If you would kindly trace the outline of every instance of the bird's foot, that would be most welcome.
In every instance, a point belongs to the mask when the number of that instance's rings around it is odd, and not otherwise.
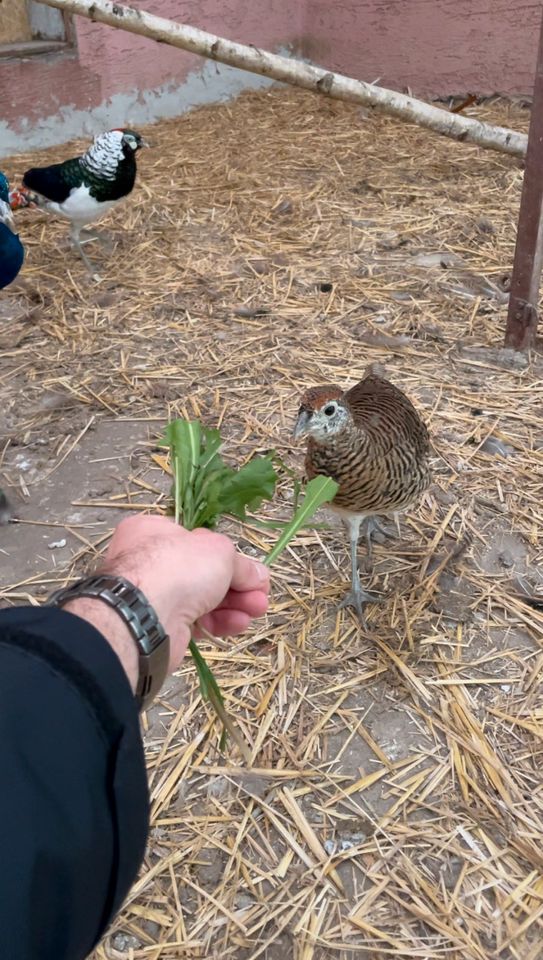
[[[101,276],[96,270],[93,266],[91,262],[85,259],[84,261],[86,269],[91,279],[96,282],[101,282]]]
[[[101,281],[101,277],[92,264],[82,253],[82,258],[84,262],[86,268],[90,276],[94,281],[99,282]]]
[[[101,279],[91,262],[83,250],[79,242],[74,242],[74,245],[86,268],[89,273],[94,280],[98,281]]]
[[[380,595],[372,592],[366,591],[359,587],[350,590],[340,603],[339,608],[353,607],[356,611],[362,626],[367,630],[367,625],[364,613],[364,605],[370,603],[382,603],[384,598]]]

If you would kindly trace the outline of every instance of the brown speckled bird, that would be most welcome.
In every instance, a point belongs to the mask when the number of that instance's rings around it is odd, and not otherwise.
[[[309,436],[305,465],[308,478],[323,475],[332,477],[340,486],[331,505],[345,520],[349,529],[351,546],[352,588],[340,606],[353,606],[364,624],[363,605],[380,598],[362,589],[358,570],[357,551],[361,522],[366,519],[368,548],[371,556],[371,531],[379,528],[374,515],[394,514],[409,507],[427,488],[430,478],[429,458],[430,448],[428,432],[411,402],[402,392],[386,379],[371,373],[346,392],[334,384],[309,388],[302,398],[294,433],[294,437]]]

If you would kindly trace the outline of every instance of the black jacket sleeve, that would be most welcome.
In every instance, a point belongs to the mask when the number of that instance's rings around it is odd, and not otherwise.
[[[142,861],[148,826],[148,791],[137,709],[124,670],[106,640],[84,620],[58,608],[24,608],[0,610],[0,959],[5,960],[82,960],[91,951],[127,894]]]

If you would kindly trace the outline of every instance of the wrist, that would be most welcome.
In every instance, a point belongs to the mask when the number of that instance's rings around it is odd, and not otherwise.
[[[164,589],[164,584],[168,582],[168,578],[163,570],[163,577],[142,574],[142,565],[106,561],[97,571],[97,575],[121,576],[129,580],[136,588],[140,590],[159,616],[162,625],[170,640],[170,649],[168,669],[169,674],[177,670],[185,654],[191,637],[192,627],[189,615],[179,606],[179,598],[177,593],[173,602],[171,595],[171,590]]]
[[[135,693],[139,674],[137,647],[128,627],[116,611],[100,599],[84,597],[79,597],[64,603],[63,609],[89,622],[107,641],[119,659],[130,684],[133,693]]]

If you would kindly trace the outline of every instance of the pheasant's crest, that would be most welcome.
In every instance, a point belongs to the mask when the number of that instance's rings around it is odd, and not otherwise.
[[[307,390],[303,395],[300,402],[300,410],[309,412],[313,412],[321,408],[323,405],[331,400],[340,400],[344,395],[343,389],[336,385],[332,384],[312,387]]]

